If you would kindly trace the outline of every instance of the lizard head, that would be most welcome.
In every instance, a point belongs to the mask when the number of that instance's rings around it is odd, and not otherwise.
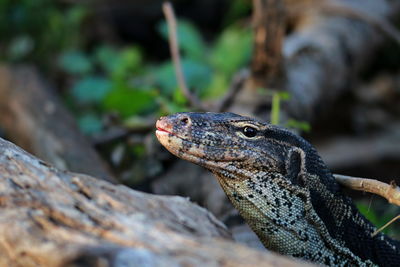
[[[158,139],[162,145],[175,155],[181,158],[205,167],[215,173],[224,172],[224,175],[232,178],[238,177],[249,176],[245,174],[260,172],[272,172],[285,174],[287,171],[286,161],[289,156],[288,154],[295,145],[279,140],[286,140],[290,137],[297,137],[288,131],[281,128],[246,117],[231,113],[179,113],[165,117],[160,118],[156,124],[157,129],[156,134]],[[297,142],[296,138],[292,140]]]

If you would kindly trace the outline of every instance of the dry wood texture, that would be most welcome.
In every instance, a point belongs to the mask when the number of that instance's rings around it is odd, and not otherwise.
[[[96,177],[110,181],[115,181],[107,166],[101,159],[91,145],[79,131],[73,118],[58,99],[49,89],[41,79],[35,69],[28,67],[14,67],[0,66],[0,126],[6,131],[8,138],[30,152],[60,168],[92,175]]]
[[[208,212],[202,208],[181,197],[158,196],[134,191],[122,186],[114,185],[88,176],[60,171],[37,159],[11,143],[0,138],[0,266],[302,266],[306,265],[271,253],[256,251],[229,241],[229,235],[225,227]]]

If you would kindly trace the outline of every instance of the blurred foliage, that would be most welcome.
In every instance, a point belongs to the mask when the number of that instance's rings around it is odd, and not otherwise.
[[[1,38],[0,53],[0,59],[15,62],[20,62],[28,60],[34,60],[40,63],[45,63],[49,64],[52,59],[51,56],[57,54],[64,49],[69,47],[78,46],[83,40],[80,31],[83,22],[88,13],[88,9],[81,5],[74,5],[69,7],[61,8],[57,1],[47,0],[21,0],[17,1],[13,0],[2,0],[0,3],[0,34]]]
[[[110,127],[120,127],[142,129],[146,124],[146,120],[152,120],[161,115],[189,110],[188,103],[177,86],[174,67],[170,60],[151,62],[138,44],[114,43],[103,38],[94,42],[91,28],[96,19],[89,5],[48,0],[1,0],[0,5],[0,60],[15,63],[30,62],[41,67],[49,77],[56,78],[66,102],[75,116],[82,131],[87,135],[100,136],[107,133]],[[178,33],[184,74],[189,88],[203,100],[214,100],[223,95],[229,86],[233,74],[248,63],[250,59],[252,44],[252,33],[244,24],[237,23],[237,19],[249,10],[250,4],[243,0],[235,0],[224,22],[224,28],[221,33],[206,41],[198,28],[190,21],[178,19]],[[145,168],[147,162],[153,166],[158,165],[146,158],[146,150],[142,140],[131,145],[129,149],[123,148],[127,145],[120,142],[112,144],[107,154],[114,167],[122,170],[121,177],[128,177],[125,181],[130,184],[140,183],[147,171],[155,168]],[[161,37],[167,42],[168,30],[165,21],[160,20],[156,28]],[[110,123],[109,116],[116,118],[117,124]]]
[[[281,101],[284,100],[288,100],[290,97],[289,93],[283,91],[281,92],[273,92],[272,97],[271,115],[271,119],[270,120],[271,124],[279,125],[280,121],[280,110]]]
[[[119,115],[124,121],[136,116],[149,115],[158,116],[164,114],[187,110],[189,105],[179,90],[175,77],[174,68],[170,60],[153,63],[143,59],[147,57],[137,45],[116,45],[105,40],[90,45],[84,33],[85,25],[91,18],[90,8],[82,4],[69,4],[48,0],[1,0],[0,5],[0,33],[2,37],[0,47],[0,59],[9,62],[34,62],[49,71],[63,76],[67,82],[64,90],[67,101],[76,115],[83,131],[88,134],[97,134],[103,130],[103,116],[111,112]],[[192,90],[203,100],[214,99],[223,95],[231,80],[232,75],[249,61],[251,53],[251,30],[234,22],[249,10],[250,4],[243,0],[234,0],[224,21],[226,26],[219,36],[215,36],[214,41],[206,42],[197,27],[187,20],[178,20],[178,33],[181,52],[183,69],[188,86]],[[165,21],[160,21],[157,28],[161,36],[167,41],[168,33]]]
[[[140,115],[155,115],[155,116],[187,110],[187,102],[182,95],[176,82],[174,68],[171,61],[156,63],[147,63],[143,59],[144,55],[139,47],[135,46],[116,47],[109,44],[100,44],[87,52],[81,49],[66,50],[59,55],[58,67],[70,77],[73,81],[68,93],[78,117],[83,117],[87,119],[87,112],[98,115],[90,117],[93,125],[96,117],[100,120],[102,114],[116,113],[124,120]],[[188,86],[203,100],[212,99],[223,95],[230,82],[232,75],[249,61],[251,53],[251,31],[245,28],[234,25],[227,27],[213,43],[207,44],[195,26],[188,21],[180,20],[178,24],[179,45],[181,49],[183,70]],[[168,35],[165,21],[161,21],[158,27],[160,34],[167,40]],[[83,127],[84,131],[89,134],[95,134],[94,129],[101,131],[101,127],[89,128]]]
[[[247,0],[233,0],[228,10],[227,11],[223,21],[225,26],[230,25],[236,22],[247,15],[249,15],[251,11],[252,6],[252,2]]]
[[[261,95],[266,95],[271,97],[271,102],[270,123],[276,125],[281,125],[291,129],[298,130],[301,132],[311,132],[311,126],[308,122],[296,120],[288,117],[284,123],[281,120],[281,106],[282,102],[289,100],[291,97],[290,93],[286,91],[279,91],[272,89],[262,88],[258,88],[258,93]]]

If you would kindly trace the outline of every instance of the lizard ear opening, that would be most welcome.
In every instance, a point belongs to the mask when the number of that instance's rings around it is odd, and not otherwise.
[[[287,158],[285,162],[286,174],[286,176],[290,181],[293,185],[302,186],[302,188],[305,184],[304,185],[303,173],[305,162],[305,156],[304,151],[298,148],[294,148],[289,151]]]

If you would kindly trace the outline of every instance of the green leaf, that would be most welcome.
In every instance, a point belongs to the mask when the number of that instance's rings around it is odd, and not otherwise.
[[[154,93],[150,91],[146,91],[137,89],[133,89],[122,86],[111,91],[106,97],[103,103],[104,108],[108,111],[115,111],[119,113],[124,118],[153,109],[155,106],[155,100]]]
[[[93,114],[86,114],[78,118],[78,123],[79,127],[84,134],[91,135],[98,133],[103,129],[103,124],[100,118],[97,116]]]
[[[311,130],[311,126],[308,122],[295,120],[293,119],[289,119],[286,123],[286,127],[291,128],[298,129],[304,132],[310,132]]]
[[[211,68],[207,65],[199,62],[184,59],[182,62],[182,66],[187,85],[190,89],[194,89],[201,97],[205,91],[205,90],[209,85],[211,81],[212,72]],[[156,81],[163,91],[163,93],[171,96],[178,86],[176,79],[175,72],[173,64],[170,62],[162,65],[155,69],[155,75]]]
[[[204,57],[206,50],[205,44],[200,33],[195,26],[191,23],[185,20],[177,20],[177,30],[179,46],[182,51],[184,56],[191,59],[200,61],[204,61],[205,57]],[[168,41],[168,31],[166,22],[163,21],[159,24],[158,29],[162,36]]]
[[[103,45],[99,47],[98,47],[95,52],[95,56],[94,54],[96,60],[104,71],[107,73],[112,73],[117,66],[119,61],[119,57],[120,55],[118,51],[112,47],[107,45]]]
[[[178,87],[174,92],[173,97],[173,102],[177,104],[177,105],[181,105],[182,106],[186,105],[188,101],[187,100],[183,94],[181,90],[180,91]]]
[[[289,100],[291,98],[291,94],[289,92],[285,91],[278,91],[275,93],[279,94],[280,98],[284,101]]]
[[[179,112],[185,112],[189,111],[186,107],[186,106],[171,101],[161,96],[160,95],[157,99],[157,100],[160,104],[160,115],[162,116]]]
[[[74,5],[70,8],[69,8],[65,11],[64,12],[64,20],[68,22],[66,23],[77,27],[78,26],[80,25],[87,16],[89,12],[88,11],[87,7],[86,7],[79,5]]]
[[[89,58],[83,53],[79,51],[69,51],[62,54],[59,60],[59,65],[62,69],[70,74],[75,74],[75,75],[79,74],[81,75],[86,74],[92,71],[92,64]]]
[[[223,21],[223,25],[227,25],[231,24],[240,19],[248,16],[249,11],[251,11],[252,5],[251,1],[245,0],[231,0],[228,8],[225,13]]]
[[[132,147],[133,153],[138,157],[143,157],[145,155],[146,151],[146,149],[144,145],[142,144],[138,145],[136,145]]]
[[[84,104],[97,103],[102,101],[107,94],[111,89],[111,85],[110,81],[104,78],[95,76],[90,76],[85,78],[84,78],[75,84],[72,88],[72,94],[77,101]]]
[[[135,74],[140,68],[142,61],[142,59],[140,51],[135,47],[130,47],[123,49],[120,53],[117,64],[114,68],[112,73],[112,77],[115,79],[126,79],[131,76]]]
[[[279,125],[280,118],[280,106],[281,98],[279,93],[275,92],[272,97],[271,115],[271,124],[278,125]]]
[[[135,47],[128,47],[119,51],[109,46],[102,46],[95,51],[95,57],[97,61],[105,72],[109,75],[115,80],[121,81],[131,76],[141,68],[142,62],[142,58],[141,53],[139,49]]]
[[[248,29],[234,26],[226,29],[221,35],[217,41],[210,54],[210,61],[212,65],[216,70],[224,73],[229,76],[246,64],[250,60],[252,48],[252,32]]]
[[[12,60],[19,60],[25,57],[34,50],[34,43],[35,41],[30,36],[26,35],[21,35],[12,40],[9,46],[8,53],[8,57]]]
[[[206,89],[204,93],[204,98],[207,99],[218,98],[224,95],[226,92],[230,84],[228,77],[225,74],[216,72],[213,76],[209,86]]]

